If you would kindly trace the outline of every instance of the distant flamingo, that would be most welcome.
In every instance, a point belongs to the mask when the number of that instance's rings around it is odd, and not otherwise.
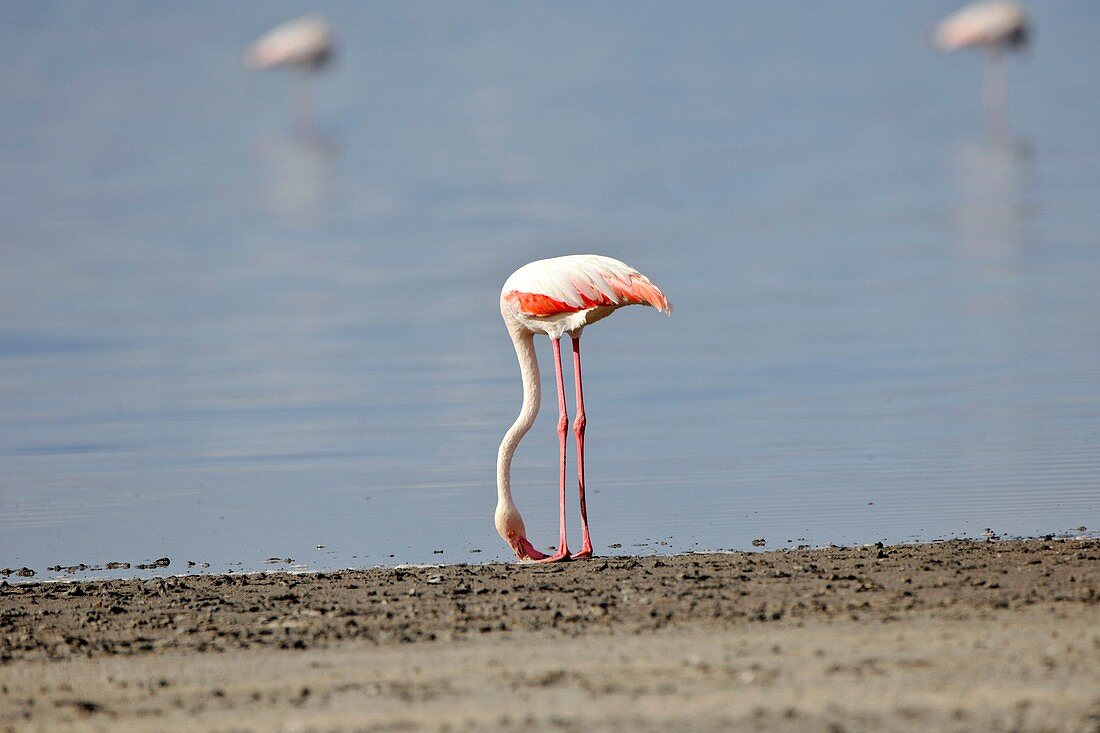
[[[609,315],[619,307],[630,305],[649,305],[670,314],[671,307],[663,293],[644,275],[621,261],[598,255],[572,255],[530,262],[507,278],[501,293],[501,312],[517,353],[523,386],[523,402],[519,416],[504,437],[499,449],[497,467],[498,502],[495,514],[497,532],[511,547],[519,559],[547,562],[588,557],[593,555],[586,510],[584,468],[584,437],[586,421],[583,398],[579,338],[584,327]],[[537,332],[549,335],[553,349],[557,381],[559,420],[557,425],[560,453],[560,537],[556,553],[549,557],[533,547],[527,537],[524,522],[512,499],[510,487],[510,466],[516,447],[535,422],[541,399],[539,367],[534,348],[534,336]],[[566,541],[566,441],[568,426],[559,338],[569,333],[573,352],[577,414],[573,429],[576,438],[582,543],[580,551],[571,555]]]
[[[1022,46],[1027,42],[1030,26],[1026,13],[1019,4],[1006,0],[982,0],[966,6],[943,20],[936,29],[935,38],[936,45],[943,51],[952,51],[967,47],[977,47],[986,49],[987,58],[984,87],[984,100],[990,129],[995,132],[1007,131],[1007,79],[1002,51]]]
[[[290,69],[297,78],[295,121],[300,128],[312,128],[313,111],[312,88],[308,79],[327,63],[333,55],[334,43],[330,26],[324,19],[316,15],[307,15],[300,18],[283,23],[262,36],[250,46],[245,58],[246,65],[253,69],[262,70],[283,67]]]

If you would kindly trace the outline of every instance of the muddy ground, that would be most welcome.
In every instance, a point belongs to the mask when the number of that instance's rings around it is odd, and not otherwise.
[[[550,566],[501,564],[365,570],[299,575],[280,573],[0,586],[0,730],[432,731],[485,730],[515,731],[602,730],[645,731],[807,730],[1100,731],[1100,539],[944,543],[777,552],[606,558]]]

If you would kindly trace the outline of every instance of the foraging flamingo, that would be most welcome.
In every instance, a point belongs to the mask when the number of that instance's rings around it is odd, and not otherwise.
[[[245,57],[246,66],[256,70],[266,70],[278,67],[290,68],[297,81],[295,123],[301,130],[312,127],[313,110],[312,91],[309,78],[332,59],[334,48],[333,35],[330,26],[321,16],[308,15],[283,23],[266,33],[250,46]]]
[[[629,305],[648,305],[670,314],[671,307],[661,290],[644,275],[623,262],[601,255],[571,255],[532,262],[515,271],[505,282],[501,294],[500,309],[518,357],[523,387],[523,401],[519,416],[503,438],[498,451],[497,472],[498,501],[495,513],[495,527],[520,560],[548,562],[592,556],[592,548],[586,511],[584,465],[584,438],[586,422],[583,399],[579,341],[582,330],[588,325],[608,316],[617,308]],[[534,348],[534,334],[549,335],[554,353],[559,411],[558,431],[560,454],[560,537],[556,553],[549,557],[533,547],[527,537],[523,520],[511,496],[510,468],[515,449],[536,420],[541,398],[539,366]],[[566,442],[568,425],[561,357],[560,340],[564,333],[570,336],[573,354],[577,414],[572,428],[576,437],[582,545],[578,552],[570,554],[566,537]]]
[[[1008,0],[982,0],[966,6],[941,21],[935,32],[935,43],[942,51],[952,51],[967,47],[985,48],[987,57],[983,95],[989,124],[992,129],[1002,131],[1007,130],[1007,85],[1003,54],[1004,50],[1017,48],[1026,44],[1031,28],[1026,13],[1019,4]]]

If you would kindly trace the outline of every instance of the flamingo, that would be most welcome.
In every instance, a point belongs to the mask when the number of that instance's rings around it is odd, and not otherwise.
[[[1017,3],[1006,0],[982,0],[966,6],[941,21],[935,32],[935,43],[942,51],[952,51],[967,47],[985,48],[987,57],[984,86],[984,98],[989,126],[995,131],[1007,129],[1007,85],[1003,54],[1006,49],[1014,49],[1022,46],[1027,42],[1030,31],[1030,23],[1024,9]]]
[[[649,305],[670,315],[671,307],[662,291],[643,274],[621,261],[605,256],[589,254],[565,256],[531,262],[517,270],[505,281],[501,294],[500,309],[518,358],[523,387],[523,400],[520,414],[505,435],[499,447],[497,463],[498,502],[495,513],[495,528],[520,560],[549,562],[590,557],[593,553],[586,511],[584,467],[584,439],[586,420],[583,398],[580,356],[580,335],[585,327],[608,316],[618,308],[629,305]],[[540,374],[534,347],[534,335],[542,333],[551,339],[555,363],[559,414],[557,426],[560,452],[560,536],[555,555],[548,556],[533,547],[527,536],[524,522],[511,496],[510,468],[515,449],[534,423],[540,406]],[[576,414],[573,430],[576,437],[582,545],[578,552],[570,554],[566,536],[566,443],[569,424],[565,398],[560,342],[563,333],[571,338],[575,376]]]
[[[333,35],[330,26],[321,16],[307,15],[278,25],[262,36],[250,46],[245,57],[245,65],[256,70],[266,70],[278,67],[285,67],[291,70],[300,80],[296,106],[299,126],[305,128],[311,127],[312,113],[312,89],[307,79],[331,60],[334,49]]]

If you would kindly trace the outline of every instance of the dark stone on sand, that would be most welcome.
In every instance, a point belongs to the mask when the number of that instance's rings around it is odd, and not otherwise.
[[[17,569],[7,568],[0,569],[0,576],[7,577],[14,574],[18,577],[32,577],[36,575],[36,573],[33,569],[26,567],[22,567]]]

